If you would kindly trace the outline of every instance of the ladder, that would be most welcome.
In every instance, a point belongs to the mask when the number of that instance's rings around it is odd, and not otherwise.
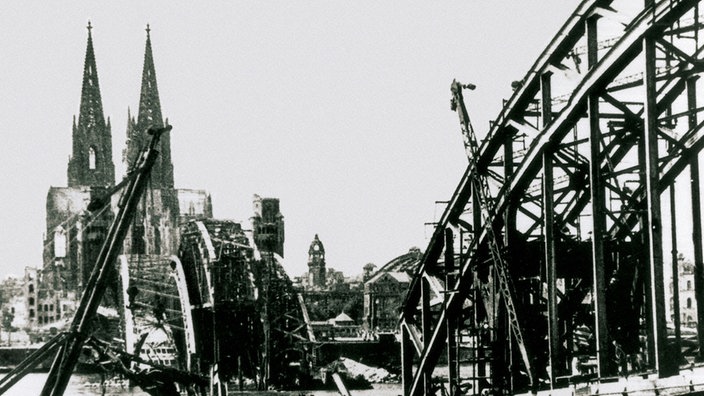
[[[462,93],[462,88],[475,89],[474,85],[470,84],[463,85],[454,79],[450,89],[453,96],[451,103],[452,110],[458,113],[462,130],[465,149],[471,168],[475,171],[472,180],[473,192],[480,205],[482,218],[488,246],[496,275],[496,282],[504,302],[508,318],[509,326],[514,338],[527,373],[530,384],[534,386],[534,372],[524,339],[523,332],[515,304],[515,291],[511,277],[509,273],[505,257],[493,228],[493,221],[496,216],[487,178],[480,173],[478,168],[479,146],[467,112]],[[482,288],[482,298],[486,300],[488,292]]]

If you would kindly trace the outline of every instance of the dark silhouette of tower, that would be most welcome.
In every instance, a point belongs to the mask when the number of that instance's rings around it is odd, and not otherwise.
[[[87,186],[96,186],[103,187],[115,185],[115,171],[112,156],[112,141],[110,119],[106,121],[104,117],[97,70],[92,37],[92,27],[89,22],[87,46],[84,67],[80,109],[77,124],[74,116],[73,129],[73,148],[68,167],[68,187]]]
[[[115,184],[115,171],[112,156],[112,139],[110,121],[104,116],[92,36],[92,27],[89,21],[79,113],[78,118],[74,117],[72,131],[72,152],[67,166],[68,187],[51,187],[47,196],[46,226],[43,275],[52,290],[79,290],[90,274],[113,218],[110,208],[93,213],[85,212],[86,204],[92,199],[103,195],[107,188]]]
[[[316,234],[310,246],[309,251],[308,268],[309,284],[314,287],[323,288],[326,286],[326,272],[325,251],[324,247],[317,234]]]
[[[262,198],[255,194],[253,199],[254,215],[251,219],[253,230],[253,236],[258,249],[263,252],[273,252],[279,254],[282,258],[284,255],[284,225],[283,216],[280,212],[279,205],[279,199],[275,198]]]
[[[66,305],[70,306],[80,294],[93,269],[98,255],[117,210],[118,199],[107,200],[106,205],[92,212],[87,210],[88,203],[96,197],[104,198],[109,186],[115,186],[115,172],[112,157],[112,141],[110,120],[104,117],[92,36],[92,27],[89,22],[79,114],[74,118],[72,133],[72,150],[68,163],[68,187],[49,187],[46,203],[46,225],[42,268],[35,273],[37,293],[27,303],[29,323],[43,325],[57,321],[67,314]],[[148,191],[138,208],[135,221],[129,229],[122,252],[140,263],[152,259],[142,255],[165,256],[176,254],[179,237],[179,225],[193,219],[212,218],[212,206],[210,197],[204,189],[175,189],[170,146],[170,133],[161,138],[157,162],[153,169]],[[140,93],[139,111],[136,119],[128,113],[127,146],[123,153],[126,164],[131,167],[151,139],[145,132],[150,126],[160,127],[169,122],[163,121],[156,79],[149,27],[147,32],[142,83]],[[180,205],[188,210],[179,212]]]
[[[127,144],[123,154],[123,158],[129,169],[133,166],[143,148],[149,144],[150,136],[145,132],[151,127],[162,127],[166,124],[163,119],[156,77],[149,26],[147,25],[147,35],[145,48],[144,63],[137,120],[128,111]],[[159,154],[152,170],[151,179],[151,187],[155,189],[166,188],[174,188],[174,173],[171,154],[170,134],[166,134],[161,137],[159,145]]]
[[[170,140],[171,133],[161,136],[158,149],[159,153],[151,172],[147,200],[141,203],[133,224],[125,240],[125,254],[150,254],[157,255],[172,254],[177,252],[179,219],[179,207],[178,194],[174,187],[174,171],[172,162]],[[138,114],[135,120],[128,108],[127,140],[123,155],[123,159],[128,169],[133,167],[143,149],[148,145],[151,138],[146,131],[152,127],[163,127],[166,123],[163,118],[157,83],[149,25],[147,25],[147,32]]]

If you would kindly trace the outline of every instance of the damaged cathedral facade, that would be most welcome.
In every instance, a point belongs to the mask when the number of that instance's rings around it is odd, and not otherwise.
[[[49,187],[46,203],[46,233],[44,239],[43,264],[41,269],[27,268],[25,272],[25,292],[29,325],[33,327],[51,325],[70,316],[90,274],[117,210],[120,193],[112,195],[111,202],[101,209],[91,212],[86,209],[91,200],[105,196],[116,184],[110,119],[104,117],[91,29],[89,23],[79,114],[73,120],[72,151],[68,163],[68,182],[66,187]],[[175,189],[170,136],[166,133],[160,141],[159,154],[151,174],[148,190],[139,207],[136,217],[124,242],[123,253],[127,255],[169,256],[177,253],[179,240],[179,226],[192,219],[212,218],[211,196],[203,189]],[[149,27],[147,33],[139,105],[136,116],[128,110],[127,134],[126,145],[123,151],[123,160],[128,172],[134,165],[150,138],[146,132],[151,127],[162,127],[169,123],[163,119],[157,84]]]

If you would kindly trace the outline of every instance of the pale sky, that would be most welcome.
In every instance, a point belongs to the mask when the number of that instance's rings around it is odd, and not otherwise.
[[[105,115],[111,119],[117,180],[124,175],[121,154],[125,144],[128,106],[134,111],[138,105],[147,23],[151,26],[152,43],[163,114],[174,127],[171,137],[176,187],[206,189],[212,194],[215,217],[247,222],[252,213],[252,194],[279,198],[286,225],[285,258],[290,277],[306,272],[307,250],[316,233],[326,247],[327,265],[350,275],[358,274],[368,261],[380,266],[414,246],[424,249],[433,229],[423,224],[438,219],[444,207],[434,202],[449,200],[467,164],[457,117],[450,109],[450,84],[453,78],[478,85],[476,90],[465,95],[475,129],[481,137],[511,94],[511,81],[519,81],[579,1],[551,0],[497,1],[469,0],[442,2],[316,1],[216,1],[199,4],[179,1],[87,2],[2,2],[0,12],[0,129],[1,133],[0,256],[3,273],[21,274],[25,266],[41,267],[46,195],[50,186],[66,186],[72,119],[78,115],[88,24],[91,20],[99,80]]]

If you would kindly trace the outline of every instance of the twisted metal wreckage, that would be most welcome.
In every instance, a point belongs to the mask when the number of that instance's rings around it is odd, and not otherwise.
[[[446,394],[518,393],[562,388],[568,392],[607,393],[611,382],[624,395],[635,389],[656,394],[673,378],[681,378],[683,343],[678,296],[678,250],[693,251],[698,324],[693,359],[704,355],[704,276],[699,165],[698,155],[704,143],[700,113],[704,48],[700,39],[699,0],[634,1],[582,0],[521,81],[514,83],[514,91],[480,144],[469,120],[462,92],[474,86],[452,82],[452,108],[458,113],[469,164],[441,217],[414,278],[401,315],[403,390],[406,396],[433,394],[440,390]],[[672,246],[672,328],[668,328],[664,244]],[[688,217],[692,222],[692,238],[683,238],[676,226]],[[701,390],[703,380],[694,378],[673,394]],[[650,376],[640,384],[631,376],[626,388],[617,382],[635,373]],[[687,187],[674,183],[689,176]],[[669,202],[660,202],[665,191],[670,193]],[[669,219],[661,208],[669,203]]]
[[[275,252],[275,229],[270,234],[263,230],[259,244],[252,243],[237,222],[212,220],[192,221],[182,227],[179,255],[166,258],[120,255],[123,241],[147,186],[152,167],[158,154],[159,137],[172,129],[168,127],[148,130],[152,138],[150,144],[125,179],[106,196],[90,203],[87,210],[94,211],[108,204],[112,194],[123,190],[118,212],[105,240],[70,327],[46,343],[0,380],[1,395],[46,359],[55,356],[41,395],[63,395],[76,366],[81,362],[108,373],[117,373],[153,395],[227,395],[229,380],[238,379],[241,388],[247,380],[257,389],[293,386],[308,379],[311,360],[315,360],[315,350],[310,344],[315,341],[302,297],[296,293]],[[121,339],[116,341],[97,335],[95,321],[106,292],[116,279],[121,286]]]

